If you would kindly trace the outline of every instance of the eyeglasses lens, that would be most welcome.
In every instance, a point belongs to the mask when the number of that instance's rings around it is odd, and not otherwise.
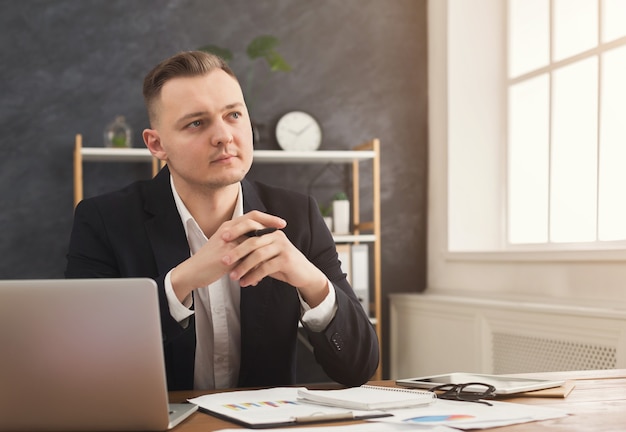
[[[430,390],[438,393],[437,397],[441,399],[455,400],[471,402],[479,402],[489,404],[486,402],[480,401],[480,399],[487,399],[495,397],[495,387],[482,383],[466,383],[464,384],[445,384],[431,388]]]

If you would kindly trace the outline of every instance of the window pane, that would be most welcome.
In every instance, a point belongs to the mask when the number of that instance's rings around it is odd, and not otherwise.
[[[597,58],[593,57],[570,65],[554,72],[553,79],[553,109],[551,192],[550,200],[551,210],[550,230],[552,242],[571,242],[596,241],[596,216],[597,152]]]
[[[557,61],[579,53],[597,46],[598,5],[597,0],[554,0],[554,60]]]
[[[509,96],[509,115],[508,140],[509,144],[508,159],[509,163],[508,194],[509,199],[508,214],[509,243],[536,243],[548,241],[548,211],[549,138],[549,80],[546,74],[510,87]]]
[[[508,16],[509,24],[509,76],[514,77],[549,64],[549,0],[509,0]]]
[[[606,53],[603,59],[602,74],[602,90],[600,146],[599,205],[599,240],[619,240],[626,239],[626,112],[626,46]]]
[[[603,42],[607,42],[621,37],[626,36],[626,1],[622,0],[604,0],[603,7],[603,26],[602,30],[603,36]]]

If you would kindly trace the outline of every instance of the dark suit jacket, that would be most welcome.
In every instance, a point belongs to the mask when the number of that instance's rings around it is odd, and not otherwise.
[[[166,166],[154,179],[135,183],[119,191],[83,200],[76,208],[65,275],[69,278],[117,277],[149,277],[155,279],[158,286],[166,368],[169,390],[191,389],[193,385],[195,345],[195,327],[193,318],[185,329],[171,317],[164,291],[164,277],[171,269],[191,255],[182,223],[176,208],[169,182],[169,171]],[[316,359],[330,378],[349,386],[359,385],[371,378],[378,364],[379,350],[376,334],[340,267],[334,242],[313,199],[302,194],[243,180],[244,213],[255,209],[282,217],[288,222],[284,232],[293,244],[328,277],[335,287],[338,309],[335,317],[323,332],[307,331]],[[300,305],[296,290],[286,283],[267,277],[256,286],[242,289],[240,305],[241,329],[241,361],[238,387],[289,385],[295,383],[295,368],[297,333]]]

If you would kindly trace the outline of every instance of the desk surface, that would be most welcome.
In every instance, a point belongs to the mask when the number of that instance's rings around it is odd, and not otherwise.
[[[564,409],[573,414],[567,417],[551,420],[521,424],[493,429],[498,432],[529,432],[560,431],[575,432],[579,431],[610,432],[623,432],[626,428],[626,369],[615,370],[542,373],[519,375],[540,378],[574,380],[575,387],[567,398],[512,397],[505,400],[512,402],[542,405]],[[234,424],[203,413],[197,412],[174,429],[173,432],[203,432],[229,428],[241,428]],[[180,402],[207,392],[194,392],[170,392],[170,402]],[[392,385],[391,381],[374,381],[375,385]]]

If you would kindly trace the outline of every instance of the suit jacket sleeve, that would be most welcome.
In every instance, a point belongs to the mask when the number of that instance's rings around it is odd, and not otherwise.
[[[348,386],[355,386],[363,384],[371,378],[377,368],[379,360],[379,346],[375,330],[353,290],[341,269],[334,241],[315,203],[312,199],[310,204],[312,227],[311,255],[310,260],[322,270],[333,284],[336,292],[337,310],[336,315],[323,332],[308,331],[308,337],[313,347],[316,359],[328,376],[338,382]]]
[[[362,385],[372,377],[378,365],[379,357],[379,344],[374,328],[341,269],[334,241],[313,198],[283,190],[279,191],[265,185],[256,184],[256,192],[266,211],[284,218],[288,222],[284,231],[292,243],[315,265],[323,272],[335,287],[337,306],[337,313],[323,332],[314,332],[304,328],[313,347],[316,360],[331,379],[348,386]],[[244,182],[244,197],[250,198],[252,193]],[[259,208],[252,205],[247,209]]]

